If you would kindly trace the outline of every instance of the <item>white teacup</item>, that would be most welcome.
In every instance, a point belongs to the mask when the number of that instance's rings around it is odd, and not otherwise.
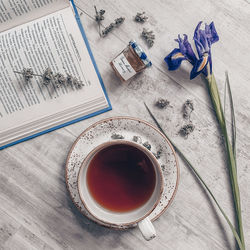
[[[122,140],[116,140],[104,143],[100,145],[90,152],[83,162],[78,175],[78,189],[80,197],[87,211],[95,218],[96,222],[100,221],[106,224],[109,224],[117,226],[117,228],[122,228],[122,226],[134,225],[138,225],[139,228],[143,236],[146,240],[152,240],[156,235],[156,231],[148,216],[154,209],[160,201],[163,190],[163,174],[160,166],[157,160],[153,154],[149,150],[142,146],[134,142]],[[93,197],[90,192],[87,182],[87,173],[90,163],[95,155],[102,150],[110,146],[115,145],[121,145],[121,144],[130,146],[134,147],[142,152],[151,162],[154,169],[155,175],[155,185],[152,193],[148,200],[144,204],[137,208],[131,211],[125,212],[115,212],[105,208],[98,203]]]

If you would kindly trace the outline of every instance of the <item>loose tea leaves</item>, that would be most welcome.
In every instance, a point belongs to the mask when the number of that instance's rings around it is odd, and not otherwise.
[[[133,141],[140,144],[142,143],[142,140],[140,136],[133,136]]]
[[[124,139],[124,136],[120,135],[122,134],[117,134],[115,133],[111,135],[111,138],[114,139]]]
[[[164,171],[166,168],[166,166],[162,164],[161,167],[162,170]]]
[[[147,141],[142,144],[142,145],[149,150],[151,150],[151,143],[150,145],[148,141]]]
[[[138,11],[134,19],[136,22],[143,23],[146,21],[147,21],[148,18],[145,14],[145,12],[139,13]]]
[[[155,153],[153,153],[156,158],[156,159],[160,159],[161,155],[163,151],[163,149],[161,146],[160,149]]]

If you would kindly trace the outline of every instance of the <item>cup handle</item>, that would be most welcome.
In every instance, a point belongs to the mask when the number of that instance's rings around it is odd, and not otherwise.
[[[140,230],[144,238],[148,241],[156,237],[156,232],[154,227],[152,223],[149,218],[150,217],[146,217],[146,218],[139,222],[138,223],[139,230]]]

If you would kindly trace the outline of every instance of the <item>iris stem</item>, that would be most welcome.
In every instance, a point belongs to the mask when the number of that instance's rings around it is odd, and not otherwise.
[[[230,142],[227,130],[226,122],[222,106],[218,89],[215,78],[213,74],[209,75],[205,78],[210,96],[216,115],[218,121],[225,141],[225,145],[228,157],[228,168],[231,186],[232,190],[234,206],[235,207],[236,217],[239,233],[239,237],[240,237],[243,249],[245,249],[244,237],[242,221],[241,210],[240,198],[240,194],[237,176],[236,161],[236,159],[232,145]]]

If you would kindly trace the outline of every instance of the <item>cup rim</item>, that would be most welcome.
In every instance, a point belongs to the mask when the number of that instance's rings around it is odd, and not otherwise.
[[[122,139],[115,139],[117,140],[109,141],[105,142],[99,145],[92,150],[90,151],[81,164],[81,166],[78,173],[77,180],[77,188],[79,195],[80,199],[88,213],[95,218],[96,222],[98,223],[99,221],[108,225],[125,226],[133,225],[141,221],[147,217],[149,216],[159,203],[161,199],[164,187],[163,174],[163,172],[158,161],[151,151],[150,151],[141,145],[135,142]],[[99,218],[94,214],[91,211],[86,204],[81,194],[79,186],[80,182],[80,176],[85,166],[86,168],[86,163],[89,159],[103,148],[108,145],[112,146],[117,144],[125,144],[134,146],[140,150],[144,153],[151,159],[149,160],[153,160],[153,163],[160,174],[160,191],[158,196],[159,196],[150,210],[145,214],[138,219],[134,221],[126,223],[111,223],[105,220]],[[150,154],[151,158],[147,155],[149,154]]]

